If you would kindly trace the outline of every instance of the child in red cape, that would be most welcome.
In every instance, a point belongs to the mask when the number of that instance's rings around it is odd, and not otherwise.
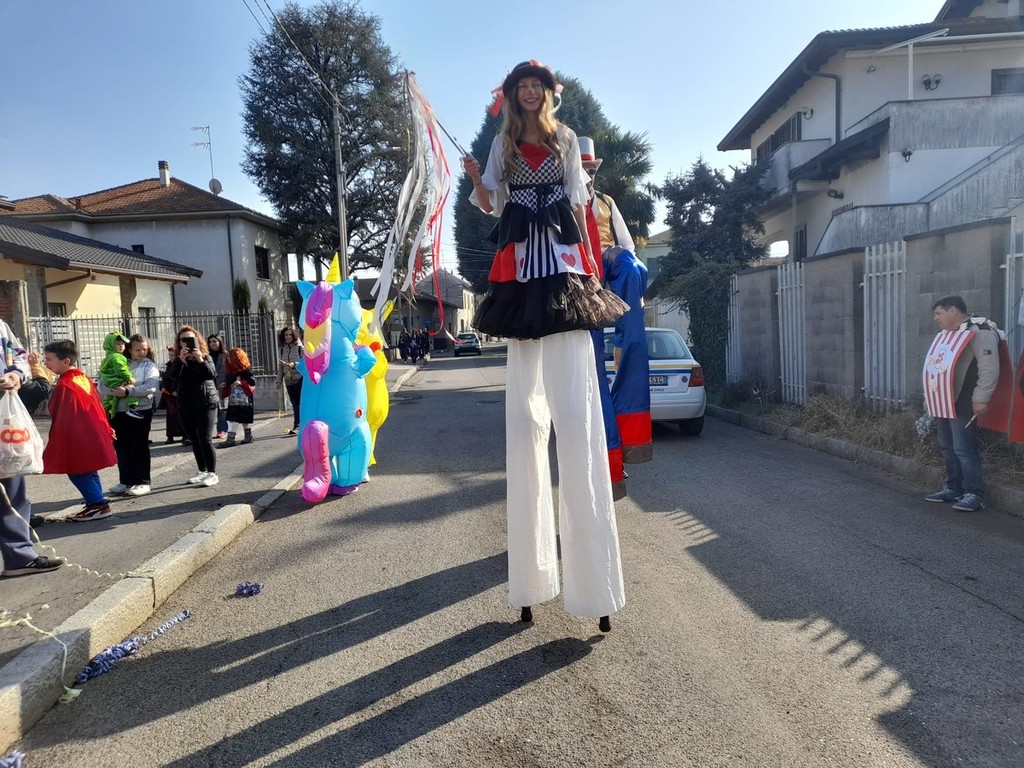
[[[66,474],[82,495],[85,507],[67,519],[74,521],[87,521],[105,518],[111,515],[109,504],[103,493],[97,470],[115,465],[117,460],[113,445],[114,434],[102,405],[94,383],[77,365],[78,349],[72,340],[59,340],[44,346],[45,366],[59,376],[51,394],[48,406],[52,421],[48,441],[43,454],[44,474]]]

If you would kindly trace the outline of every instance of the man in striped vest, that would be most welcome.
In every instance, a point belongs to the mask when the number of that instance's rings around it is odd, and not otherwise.
[[[957,511],[971,512],[984,509],[985,501],[981,459],[976,440],[977,419],[986,412],[999,378],[999,333],[991,323],[984,318],[969,316],[964,300],[958,295],[940,298],[933,306],[933,316],[940,329],[929,351],[923,372],[926,404],[936,423],[938,441],[943,453],[946,471],[944,488],[925,497],[927,501],[940,503],[951,502]]]

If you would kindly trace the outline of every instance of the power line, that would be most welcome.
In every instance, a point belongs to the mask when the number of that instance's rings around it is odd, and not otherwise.
[[[266,30],[253,11],[246,0],[242,0],[242,2],[250,13],[259,28],[264,35],[267,34]]]

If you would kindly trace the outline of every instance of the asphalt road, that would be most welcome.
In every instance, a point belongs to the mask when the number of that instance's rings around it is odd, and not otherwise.
[[[565,614],[559,600],[534,608],[535,625],[523,626],[506,603],[502,355],[491,351],[483,357],[435,360],[398,392],[378,442],[379,466],[359,493],[310,508],[292,491],[171,597],[145,630],[188,608],[192,616],[86,687],[77,703],[52,709],[19,744],[33,765],[115,766],[666,766],[1024,766],[1024,522],[995,512],[964,516],[920,500],[925,489],[792,444],[710,420],[701,438],[683,438],[673,428],[656,429],[654,462],[630,467],[629,497],[617,504],[628,602],[604,637],[593,621]],[[246,600],[227,597],[242,580],[263,582],[263,594]]]

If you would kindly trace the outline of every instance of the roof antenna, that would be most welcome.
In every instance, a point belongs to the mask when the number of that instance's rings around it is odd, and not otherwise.
[[[199,131],[205,134],[207,140],[203,141],[193,142],[191,146],[198,147],[207,148],[209,155],[211,171],[211,178],[208,185],[211,192],[215,195],[219,195],[223,189],[221,182],[215,177],[212,150],[212,139],[209,125],[203,125],[201,126],[195,126],[190,129],[193,131]]]

